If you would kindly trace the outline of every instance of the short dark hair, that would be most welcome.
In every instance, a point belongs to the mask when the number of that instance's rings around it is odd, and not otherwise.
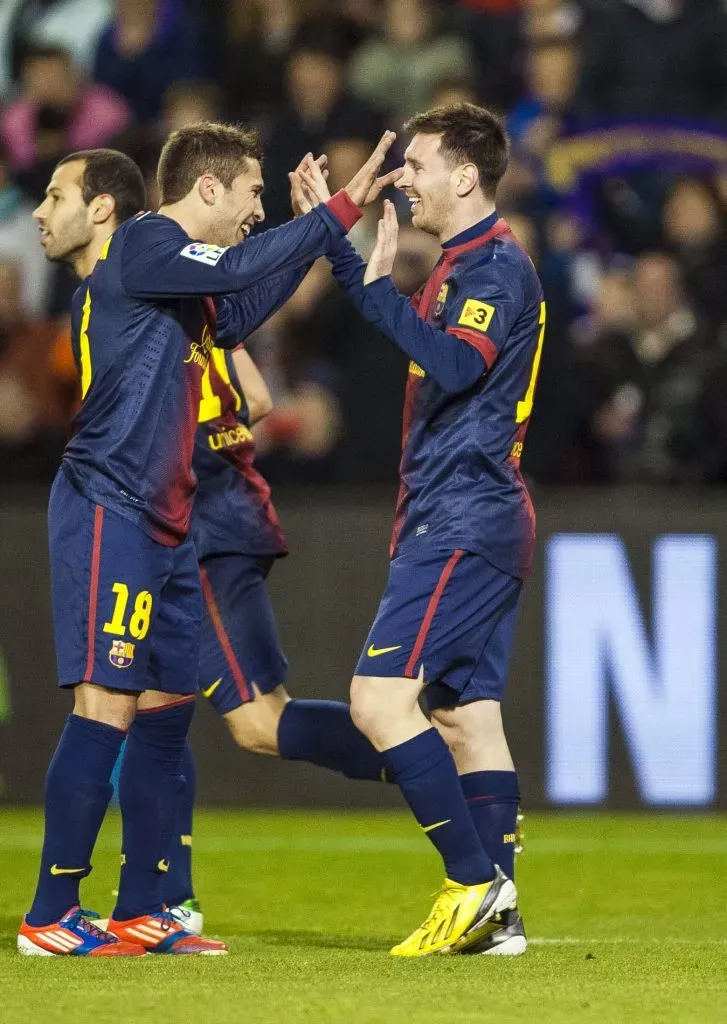
[[[262,148],[258,131],[238,125],[212,122],[201,122],[180,128],[170,135],[162,150],[157,170],[157,181],[162,205],[178,202],[188,194],[199,177],[206,173],[213,175],[228,189],[236,177],[247,169],[248,159],[262,160]]]
[[[466,103],[434,108],[424,113],[416,115],[406,122],[404,129],[411,134],[441,135],[440,152],[453,162],[469,162],[478,167],[480,186],[486,198],[494,200],[497,187],[507,168],[509,153],[509,140],[501,119],[491,111],[471,103]]]
[[[81,187],[83,202],[87,205],[97,196],[107,194],[112,196],[115,202],[115,210],[118,224],[144,209],[146,201],[146,190],[141,170],[129,156],[117,150],[101,148],[75,152],[65,157],[58,163],[58,167],[74,162],[82,162],[84,167],[81,179]]]

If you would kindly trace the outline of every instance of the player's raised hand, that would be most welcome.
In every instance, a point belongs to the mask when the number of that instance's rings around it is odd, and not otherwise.
[[[309,163],[316,166],[322,175],[325,183],[329,173],[327,168],[328,158],[324,153],[313,161],[312,154],[307,154],[293,172],[289,172],[288,176],[291,187],[291,204],[295,218],[309,212],[319,201],[310,190],[304,186],[301,176],[301,172],[304,167],[308,167]]]
[[[398,180],[404,172],[402,167],[377,178],[389,150],[396,138],[396,133],[389,131],[385,131],[368,160],[344,188],[354,202],[360,207],[367,205],[375,200],[386,186]]]
[[[327,170],[317,161],[313,159],[312,154],[307,154],[294,173],[298,175],[302,184],[304,195],[312,207],[328,201],[331,197],[327,182]]]
[[[378,221],[377,243],[369,260],[364,277],[364,285],[391,274],[396,256],[398,239],[398,222],[394,205],[391,201],[385,199],[383,217]]]

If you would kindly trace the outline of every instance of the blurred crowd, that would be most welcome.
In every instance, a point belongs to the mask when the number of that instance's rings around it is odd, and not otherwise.
[[[535,411],[523,459],[529,477],[542,484],[649,480],[670,483],[727,483],[727,129],[727,0],[2,0],[0,7],[0,479],[46,480],[56,467],[78,396],[66,314],[74,283],[66,269],[45,264],[31,217],[57,159],[75,149],[107,145],[123,149],[138,161],[147,179],[149,208],[157,202],[154,168],[162,141],[171,129],[202,119],[221,118],[258,124],[265,143],[267,228],[291,216],[286,174],[308,150],[328,153],[332,189],[345,184],[385,127],[397,129],[408,116],[435,105],[469,100],[502,112],[512,137],[512,162],[499,196],[499,208],[539,268],[548,301],[548,324]],[[406,361],[396,348],[361,320],[320,261],[288,304],[248,341],[275,398],[275,411],[257,428],[260,465],[273,482],[389,482],[397,473]],[[395,282],[408,295],[421,285],[438,255],[438,242],[408,226],[405,204]],[[372,208],[351,236],[365,258],[373,246],[378,210]]]

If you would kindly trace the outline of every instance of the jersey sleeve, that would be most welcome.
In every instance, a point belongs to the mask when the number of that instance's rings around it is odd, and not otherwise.
[[[185,296],[215,296],[243,290],[273,275],[303,267],[325,253],[337,239],[342,238],[362,214],[345,192],[339,192],[332,199],[293,221],[227,248],[192,241],[172,219],[146,215],[130,225],[126,233],[121,258],[121,281],[127,294],[140,298],[159,298]]]
[[[517,265],[505,258],[501,262],[491,261],[483,266],[474,265],[461,278],[456,296],[449,307],[445,309],[446,332],[466,343],[480,353],[489,371],[524,307],[525,296],[522,276]]]
[[[408,298],[397,290],[390,276],[380,278],[367,285],[362,284],[366,266],[351,245],[345,239],[337,244],[331,258],[334,275],[347,292],[362,315],[395,343],[448,393],[457,393],[469,389],[482,375],[486,367],[484,358],[479,350],[440,328],[421,319]]]
[[[216,323],[215,344],[222,348],[234,348],[251,334],[287,301],[304,278],[310,266],[308,262],[303,267],[273,276],[267,280],[251,286],[243,291],[215,297]]]

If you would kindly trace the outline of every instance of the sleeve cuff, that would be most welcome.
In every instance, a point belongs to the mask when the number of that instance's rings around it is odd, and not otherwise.
[[[325,204],[331,212],[344,227],[345,233],[349,232],[362,216],[362,212],[345,190],[340,190]]]
[[[483,358],[488,371],[490,370],[498,355],[496,347],[490,338],[480,332],[461,328],[452,327],[447,329],[446,333],[453,335],[473,347]]]

